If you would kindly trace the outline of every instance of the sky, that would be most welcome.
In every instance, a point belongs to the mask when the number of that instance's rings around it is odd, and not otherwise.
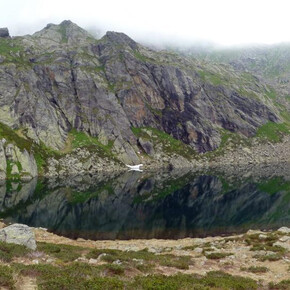
[[[179,45],[190,45],[200,43],[210,43],[225,46],[256,44],[271,44],[283,42],[290,42],[290,19],[289,15],[290,7],[290,0],[190,0],[148,0],[144,1],[132,0],[81,0],[77,1],[71,0],[0,0],[0,27],[8,27],[12,36],[30,34],[40,30],[50,23],[57,24],[64,20],[70,20],[93,33],[100,36],[107,31],[116,31],[125,33],[137,41],[154,44],[165,43]]]

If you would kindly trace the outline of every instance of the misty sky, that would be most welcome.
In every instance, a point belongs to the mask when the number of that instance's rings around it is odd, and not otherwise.
[[[0,27],[8,27],[12,36],[30,34],[42,29],[48,23],[59,23],[63,20],[71,20],[80,26],[100,34],[110,30],[123,32],[138,41],[155,43],[166,42],[173,44],[193,44],[198,41],[204,41],[224,45],[236,45],[254,43],[270,44],[280,42],[290,42],[290,19],[289,15],[290,7],[290,0],[276,0],[272,1],[264,0],[173,0],[148,0],[144,1],[132,0],[83,0],[79,1],[67,0],[0,0],[1,5],[0,16]]]

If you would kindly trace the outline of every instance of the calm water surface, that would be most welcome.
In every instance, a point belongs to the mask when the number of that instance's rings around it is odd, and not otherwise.
[[[71,238],[108,239],[155,238],[168,238],[199,237],[243,232],[249,229],[274,229],[284,226],[290,226],[290,175],[289,165],[281,166],[276,165],[242,170],[210,170],[200,173],[188,172],[184,170],[167,172],[129,172],[115,175],[81,176],[58,179],[35,179],[29,182],[5,182],[0,185],[0,217],[7,222],[14,222],[23,223],[31,226],[48,228],[48,230]]]

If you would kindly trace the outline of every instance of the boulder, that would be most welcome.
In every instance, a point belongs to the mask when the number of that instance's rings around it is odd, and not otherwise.
[[[282,227],[280,228],[276,231],[281,232],[287,234],[289,234],[290,232],[290,228],[286,227]]]
[[[9,33],[8,28],[0,28],[0,36],[1,38],[5,38],[10,37]]]
[[[149,155],[154,155],[155,152],[154,151],[153,145],[150,141],[144,140],[141,138],[138,139],[139,143],[145,152]]]
[[[8,226],[0,230],[0,241],[8,243],[18,244],[19,245],[23,245],[30,249],[35,250],[37,249],[36,244],[34,232],[31,229],[31,228],[26,225],[20,224],[14,224],[9,226]]]

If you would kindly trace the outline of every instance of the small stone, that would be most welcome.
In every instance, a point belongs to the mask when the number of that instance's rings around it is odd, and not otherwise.
[[[91,264],[97,264],[98,263],[98,259],[96,259],[90,258],[88,263]]]
[[[100,254],[96,260],[98,262],[100,262],[102,259],[104,257],[108,254],[104,253],[101,253],[103,254]]]
[[[261,234],[258,236],[260,237],[258,238],[263,240],[267,238],[267,235],[263,234]]]
[[[193,250],[195,253],[202,253],[203,251],[203,249],[198,247]]]
[[[119,260],[115,260],[112,264],[117,265],[121,265],[123,263]]]
[[[143,259],[139,259],[133,258],[132,260],[138,264],[143,265],[144,264],[144,260]]]
[[[150,247],[148,250],[148,252],[155,253],[161,253],[162,251],[162,249],[160,248]],[[176,249],[180,249],[182,248],[178,246],[177,248],[176,246]]]
[[[284,242],[290,241],[290,236],[282,236],[279,240],[279,241]]]
[[[39,260],[35,259],[36,260],[32,260],[32,263],[37,265],[38,263],[39,265]]]

